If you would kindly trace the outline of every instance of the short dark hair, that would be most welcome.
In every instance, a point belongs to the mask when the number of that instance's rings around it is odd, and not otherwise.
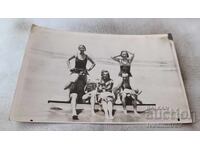
[[[123,55],[121,54],[125,52],[127,57],[129,57],[129,55],[127,51],[125,50],[121,51],[120,57],[121,56]]]
[[[86,51],[86,49],[85,45],[79,45],[78,47],[79,51],[81,49],[85,49]]]

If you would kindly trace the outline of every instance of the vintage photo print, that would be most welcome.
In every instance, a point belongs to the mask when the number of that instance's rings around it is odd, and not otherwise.
[[[123,123],[127,124],[146,123],[190,123],[192,122],[186,94],[180,70],[173,40],[171,34],[141,35],[126,35],[104,34],[69,32],[61,30],[50,29],[33,25],[31,31],[17,85],[10,116],[11,120],[23,122],[41,122],[64,123]]]

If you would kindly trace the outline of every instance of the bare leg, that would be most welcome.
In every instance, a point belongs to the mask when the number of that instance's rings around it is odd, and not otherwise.
[[[107,118],[109,118],[108,115],[108,110],[107,103],[103,100],[102,99],[103,110],[104,108],[105,118],[109,119]]]
[[[68,89],[70,88],[66,89],[66,101],[69,102],[70,100],[70,89]]]
[[[137,111],[137,101],[135,96],[132,96],[133,100],[132,99],[133,110],[136,115],[139,115]]]
[[[127,114],[126,105],[126,93],[122,93],[122,102],[124,114]]]
[[[113,88],[116,90],[120,88],[122,84],[123,80],[123,78],[121,77],[119,77],[116,82],[118,84]]]
[[[122,104],[122,102],[120,98],[120,94],[118,93],[116,97],[116,99],[115,103],[118,104]]]
[[[119,90],[123,82],[123,78],[121,77],[119,77],[116,82],[117,83],[115,87],[114,86],[113,91],[115,95],[116,100],[115,103],[117,104],[121,104],[120,96],[119,91]]]
[[[92,93],[95,91],[90,91],[92,92],[89,92],[83,95],[82,98],[83,100],[87,100],[86,99],[90,98],[91,107],[91,111],[94,116],[95,113],[94,112],[95,98],[96,96]]]
[[[96,91],[92,91],[90,102],[91,102],[91,111],[92,115],[95,115],[95,107],[96,95]]]
[[[136,100],[139,104],[143,104],[143,102],[142,101],[138,99],[138,95],[137,94],[133,95],[135,96]],[[141,92],[140,91],[140,93],[141,93]]]
[[[71,81],[69,82],[65,85],[64,90],[66,90],[70,87],[73,82]]]
[[[71,96],[72,101],[71,99],[72,112],[72,116],[74,120],[74,116],[77,116],[76,108],[77,102],[76,104],[77,98],[78,95],[76,93],[72,93]],[[76,120],[76,117],[75,118]],[[77,118],[78,120],[78,117]]]
[[[69,87],[71,86],[72,82],[69,82],[65,85],[64,90],[66,90],[66,101],[69,102],[70,100],[70,88]]]
[[[68,81],[64,88],[65,91],[66,89],[66,93],[67,97],[66,95],[66,101],[69,102],[70,100],[70,87],[78,78],[78,74],[71,74],[70,79],[69,83]]]
[[[113,105],[112,101],[108,101],[108,108],[109,118],[112,119],[113,119],[112,111],[113,109]]]

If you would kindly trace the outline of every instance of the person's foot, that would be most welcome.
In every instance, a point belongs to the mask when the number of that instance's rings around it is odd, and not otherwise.
[[[73,108],[72,112],[72,116],[78,116],[75,108],[74,110]]]
[[[127,110],[123,110],[124,114],[127,115]]]
[[[105,114],[105,118],[108,119],[109,119],[109,118],[108,114]]]
[[[136,111],[134,111],[135,116],[138,117],[141,115]]]
[[[109,116],[109,119],[114,119],[114,117],[113,116]]]
[[[92,116],[95,116],[96,115],[95,111],[91,111]]]
[[[79,120],[78,115],[72,115],[72,119],[75,120]]]

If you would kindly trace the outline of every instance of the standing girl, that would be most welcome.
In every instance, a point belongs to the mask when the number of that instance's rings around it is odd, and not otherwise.
[[[119,79],[118,80],[119,82],[115,88],[115,91],[114,92],[121,90],[120,93],[121,91],[121,97],[123,98],[121,98],[123,106],[124,112],[126,114],[127,114],[125,98],[126,98],[126,94],[127,94],[125,89],[130,89],[130,90],[132,89],[130,83],[130,77],[132,77],[132,75],[130,71],[131,69],[131,64],[134,58],[134,53],[133,53],[126,51],[121,51],[121,54],[113,57],[110,57],[115,61],[117,61],[120,65]]]
[[[93,60],[86,54],[85,55],[86,47],[83,45],[79,45],[78,50],[80,51],[76,54],[78,55],[74,55],[68,59],[67,63],[68,67],[69,68],[71,73],[68,82],[64,88],[67,92],[67,101],[70,101],[70,96],[71,96],[72,114],[72,118],[74,119],[78,119],[78,117],[76,111],[76,100],[80,91],[84,91],[84,86],[86,85],[87,79],[88,71],[90,71],[94,68],[95,64]],[[75,67],[71,69],[70,65],[70,61],[72,60],[75,59]],[[92,64],[90,68],[88,69],[86,68],[88,60],[91,64]],[[77,85],[76,82],[80,77],[81,84]]]

